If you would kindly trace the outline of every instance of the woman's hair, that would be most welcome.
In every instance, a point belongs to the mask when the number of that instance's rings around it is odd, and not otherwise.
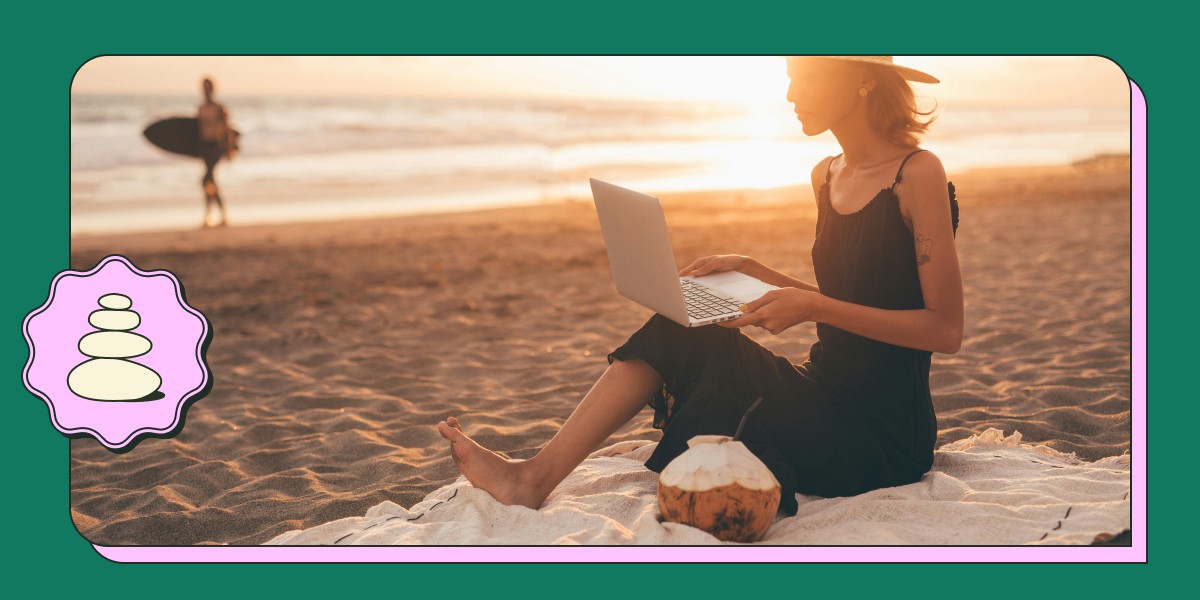
[[[913,89],[905,79],[893,69],[882,65],[867,64],[878,85],[867,97],[867,104],[868,117],[874,129],[892,143],[904,146],[918,146],[920,138],[937,118],[935,116],[926,121],[921,121],[916,117],[934,114],[936,107],[924,113],[918,109]]]

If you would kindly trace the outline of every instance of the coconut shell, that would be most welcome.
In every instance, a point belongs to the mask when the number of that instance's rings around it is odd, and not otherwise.
[[[674,459],[660,474],[657,494],[662,515],[668,521],[684,524],[706,531],[723,541],[754,542],[762,539],[773,523],[780,503],[780,484],[768,468],[741,443],[726,436],[695,436],[689,443],[689,450]]]

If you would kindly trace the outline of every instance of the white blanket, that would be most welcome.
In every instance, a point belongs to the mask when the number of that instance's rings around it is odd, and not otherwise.
[[[1019,431],[1006,438],[1000,430],[990,429],[979,435],[943,446],[936,453],[933,469],[917,483],[874,491],[845,499],[797,495],[799,513],[789,518],[780,514],[761,544],[798,545],[947,545],[1088,544],[1100,533],[1114,534],[1131,527],[1130,458],[1127,454],[1089,463],[1046,447],[1021,444]],[[352,517],[279,535],[267,544],[326,545],[494,545],[612,544],[693,545],[724,543],[707,533],[685,525],[661,522],[656,497],[657,475],[642,465],[657,444],[649,441],[627,441],[596,451],[559,485],[540,510],[503,505],[461,477],[408,509],[388,501],[373,507],[362,517]]]

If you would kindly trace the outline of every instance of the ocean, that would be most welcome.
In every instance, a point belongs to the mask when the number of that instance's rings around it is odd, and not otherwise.
[[[594,177],[650,193],[706,189],[766,188],[808,183],[811,168],[822,158],[840,152],[833,134],[805,137],[789,103],[782,101],[754,105],[701,102],[394,98],[327,98],[220,96],[241,136],[239,156],[217,166],[217,178],[232,224],[312,221],[450,211],[590,198],[588,179]],[[172,116],[195,116],[198,96],[130,96],[73,94],[71,100],[71,235],[197,228],[203,216],[202,162],[155,149],[140,134],[152,121]],[[1105,152],[1129,153],[1129,109],[1049,107],[943,106],[922,146],[938,153],[949,173],[982,166],[1064,164]]]

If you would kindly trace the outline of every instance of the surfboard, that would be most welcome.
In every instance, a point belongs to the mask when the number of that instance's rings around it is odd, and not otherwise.
[[[143,132],[146,139],[156,146],[166,151],[173,153],[191,157],[202,157],[202,148],[199,133],[199,124],[198,119],[191,117],[172,117],[157,121],[148,126]],[[239,134],[236,130],[232,130],[231,150],[236,150]]]

